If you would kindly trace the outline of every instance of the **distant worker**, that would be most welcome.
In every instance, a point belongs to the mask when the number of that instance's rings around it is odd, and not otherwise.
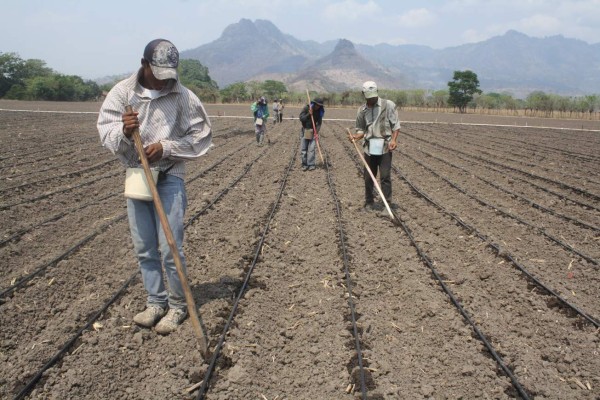
[[[280,124],[283,120],[283,110],[285,106],[284,107],[283,99],[279,99],[279,106],[278,113],[276,116],[277,119]]]
[[[251,105],[251,111],[253,111],[255,128],[256,138],[258,146],[262,146],[263,144],[264,138],[266,131],[267,120],[269,116],[269,111],[266,98],[261,96],[258,100]]]
[[[368,81],[362,85],[362,90],[366,103],[358,109],[355,126],[355,134],[351,136],[355,140],[363,140],[363,149],[366,161],[375,178],[379,170],[382,193],[389,205],[396,207],[392,202],[392,189],[391,176],[392,152],[397,148],[397,140],[400,130],[400,123],[395,103],[391,101],[379,98],[376,82]],[[364,173],[365,189],[365,209],[374,210],[374,183],[365,167]]]
[[[135,129],[139,128],[142,141],[151,169],[159,171],[156,187],[175,240],[184,271],[186,267],[183,251],[184,227],[184,215],[187,203],[184,181],[185,169],[184,160],[195,160],[207,152],[211,144],[211,125],[203,105],[197,97],[180,83],[177,71],[179,56],[177,49],[170,41],[157,39],[149,42],[144,51],[140,69],[130,77],[116,84],[109,92],[101,107],[97,124],[102,145],[116,155],[125,167],[140,168],[140,164],[132,136]],[[153,202],[131,198],[127,198],[127,212],[134,249],[137,257],[147,298],[145,310],[133,317],[134,323],[149,328],[155,326],[156,333],[167,334],[177,329],[188,314],[183,286],[178,276],[173,255],[160,222]],[[125,112],[126,105],[134,107],[132,112]]]
[[[325,110],[322,98],[316,98],[304,107],[299,116],[302,125],[301,134],[301,162],[303,171],[311,171],[315,169],[315,150],[316,144],[315,133],[313,127],[313,118],[316,129],[317,136],[321,127]]]
[[[276,124],[278,121],[279,123],[279,112],[280,104],[276,98],[273,103],[273,114],[274,118],[273,119],[273,124]]]

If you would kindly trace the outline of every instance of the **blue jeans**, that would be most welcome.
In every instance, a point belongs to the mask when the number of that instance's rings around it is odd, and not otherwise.
[[[153,202],[131,199],[127,199],[127,209],[130,228],[135,251],[137,255],[142,276],[144,286],[148,294],[147,301],[147,306],[156,305],[166,308],[167,304],[171,308],[186,308],[185,296],[182,284],[178,276],[172,253],[167,241]],[[183,219],[187,203],[184,181],[180,178],[169,174],[160,177],[157,183],[157,189],[168,221],[175,240],[185,275],[186,271],[185,259],[182,251],[184,235]],[[169,291],[168,293],[163,277],[163,265],[168,284]]]
[[[255,124],[255,129],[256,139],[258,144],[262,144],[264,139],[264,136],[266,132],[266,119],[264,119],[262,125],[259,125]]]
[[[303,167],[308,167],[315,166],[315,155],[316,139],[304,139],[304,130],[310,128],[302,128],[301,133],[301,162]]]

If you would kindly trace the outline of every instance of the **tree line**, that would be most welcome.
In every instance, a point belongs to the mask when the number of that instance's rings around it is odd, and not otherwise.
[[[66,75],[60,74],[47,67],[44,61],[36,59],[23,60],[15,53],[0,53],[0,98],[23,100],[77,101],[85,101],[98,99],[102,92],[99,86],[94,82],[89,80],[85,81],[81,77],[74,75]]]
[[[454,71],[453,79],[449,81],[447,90],[429,90],[421,89],[399,90],[380,89],[380,95],[395,102],[400,109],[408,109],[453,112],[473,112],[504,115],[523,115],[548,117],[593,118],[598,116],[600,108],[600,95],[572,96],[563,96],[537,91],[532,92],[524,99],[515,98],[509,93],[484,93],[480,90],[477,76],[473,71]],[[92,101],[100,99],[118,80],[100,86],[92,80],[84,80],[79,76],[59,74],[47,67],[44,61],[35,59],[24,60],[14,53],[0,53],[0,98],[23,100]],[[273,80],[237,82],[220,89],[215,81],[210,78],[209,69],[196,60],[182,59],[179,66],[180,81],[206,103],[249,103],[264,95],[270,101],[282,99],[289,104],[306,104],[306,92],[296,92],[289,90],[283,82]],[[322,97],[328,106],[349,106],[356,107],[365,102],[360,90],[347,90],[339,93],[322,93],[310,91],[311,98]]]

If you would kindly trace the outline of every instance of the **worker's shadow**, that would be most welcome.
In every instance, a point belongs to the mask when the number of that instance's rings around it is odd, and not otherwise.
[[[244,281],[240,278],[234,278],[227,276],[225,276],[220,278],[218,282],[209,282],[200,284],[192,285],[191,290],[197,310],[200,324],[205,337],[209,337],[207,329],[203,321],[202,314],[202,306],[212,301],[222,299],[226,299],[233,303],[237,297]],[[226,319],[229,317],[229,310],[225,316],[219,313],[219,317]]]

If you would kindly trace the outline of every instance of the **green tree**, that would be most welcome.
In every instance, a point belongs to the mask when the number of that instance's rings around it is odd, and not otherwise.
[[[444,90],[439,90],[434,92],[433,92],[431,96],[432,100],[432,104],[436,109],[445,108],[447,105],[449,96],[448,91]]]
[[[232,103],[238,103],[244,101],[251,100],[245,83],[241,82],[236,82],[226,87],[220,91],[220,95],[223,102]]]
[[[53,70],[47,67],[44,61],[36,59],[23,60],[15,53],[0,53],[0,97],[4,97],[9,92],[13,86],[18,86],[13,89],[13,93],[24,92],[25,88],[25,80],[36,77],[46,77],[53,74]]]
[[[262,83],[257,81],[250,81],[246,83],[247,90],[248,90],[252,101],[256,100],[263,95]]]
[[[473,100],[474,94],[481,94],[482,92],[479,88],[479,83],[477,75],[473,72],[469,70],[463,71],[454,71],[453,80],[448,82],[449,94],[448,104],[458,108],[460,113],[464,113],[468,104]]]
[[[554,107],[554,103],[553,98],[549,95],[542,91],[533,91],[527,96],[526,100],[527,108],[532,110],[537,114],[541,112],[545,117],[550,117],[553,111]]]
[[[215,81],[210,78],[208,68],[202,65],[198,60],[188,59],[182,59],[179,64],[178,68],[179,72],[180,82],[185,86],[191,89],[194,88],[201,88],[218,89],[218,86]]]
[[[284,83],[279,81],[271,80],[266,80],[262,85],[263,91],[267,97],[267,98],[271,99],[278,98],[276,99],[283,98],[283,93],[287,93],[287,89]]]

